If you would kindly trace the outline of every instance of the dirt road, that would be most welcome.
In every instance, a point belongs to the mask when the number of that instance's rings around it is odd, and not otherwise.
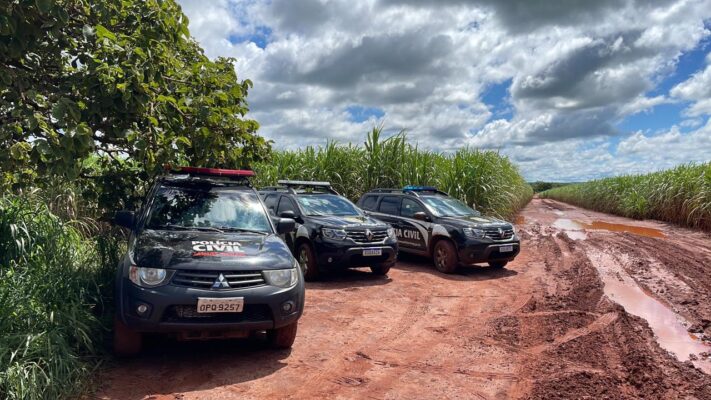
[[[196,343],[153,342],[146,354],[134,360],[117,363],[103,374],[99,399],[177,399],[338,398],[407,399],[608,398],[711,399],[711,362],[700,353],[711,350],[700,338],[711,339],[711,236],[651,221],[642,222],[591,212],[548,200],[533,199],[516,221],[523,240],[521,255],[505,269],[463,268],[455,275],[441,275],[425,260],[408,257],[400,261],[387,278],[378,278],[363,270],[348,271],[308,285],[306,309],[293,351],[276,352],[265,349],[260,341]]]

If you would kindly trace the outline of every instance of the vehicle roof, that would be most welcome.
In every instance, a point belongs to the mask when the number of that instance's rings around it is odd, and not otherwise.
[[[368,191],[363,195],[391,195],[400,196],[427,197],[439,196],[444,197],[452,197],[447,193],[436,189],[428,190],[414,190],[408,189],[386,188],[378,188]]]

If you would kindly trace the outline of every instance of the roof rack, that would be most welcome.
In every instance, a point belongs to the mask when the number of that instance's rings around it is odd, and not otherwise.
[[[415,186],[409,185],[402,188],[378,188],[370,190],[369,193],[402,193],[414,196],[419,198],[419,194],[424,192],[429,193],[434,193],[449,196],[449,194],[434,187],[430,186]]]
[[[293,188],[315,188],[322,189],[332,194],[341,195],[331,186],[330,182],[322,181],[312,181],[290,180],[278,180],[277,183],[283,188],[290,189],[293,193],[297,193]],[[271,190],[279,190],[279,186],[273,186],[268,188]]]
[[[268,186],[259,189],[260,192],[263,191],[283,192],[292,194],[296,194],[296,192],[293,188],[284,186]]]

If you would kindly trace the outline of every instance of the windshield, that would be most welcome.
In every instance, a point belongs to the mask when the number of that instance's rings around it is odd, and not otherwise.
[[[314,216],[324,215],[335,216],[360,216],[361,214],[355,205],[346,199],[337,195],[327,194],[317,194],[313,195],[301,195],[297,197],[299,204],[307,215]]]
[[[454,198],[438,196],[423,196],[421,199],[428,207],[433,214],[438,217],[443,217],[452,216],[456,217],[471,216],[479,216],[480,214],[478,211],[474,210],[462,202]]]
[[[163,187],[159,188],[154,199],[146,227],[150,229],[189,229],[223,231],[232,230],[242,230],[269,233],[271,228],[264,210],[256,194],[249,192],[204,186],[205,187]]]

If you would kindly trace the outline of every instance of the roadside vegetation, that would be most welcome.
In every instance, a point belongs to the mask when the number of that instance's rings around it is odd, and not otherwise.
[[[534,193],[538,193],[558,187],[560,187],[572,184],[573,183],[551,182],[536,181],[529,183],[533,189]]]
[[[603,179],[551,189],[540,194],[541,197],[554,199],[593,210],[639,219],[655,219],[694,228],[711,231],[711,163],[680,166],[672,169],[643,175],[630,175]]]
[[[116,263],[119,245],[115,236],[95,232],[90,238],[81,231],[94,230],[85,222],[63,220],[51,212],[47,202],[33,194],[6,195],[0,201],[0,399],[50,399],[77,396],[87,389],[88,378],[97,366],[104,351],[103,341],[109,325],[113,268]]]
[[[406,135],[402,132],[386,139],[382,138],[382,128],[374,128],[368,135],[363,146],[348,144],[344,145],[331,142],[322,147],[308,147],[294,151],[273,151],[271,161],[256,164],[256,185],[261,186],[274,185],[278,179],[315,180],[329,180],[339,192],[354,201],[367,191],[376,187],[401,188],[406,185],[432,185],[490,215],[509,219],[530,200],[533,194],[531,186],[524,181],[517,168],[508,158],[496,152],[464,148],[449,155],[421,149],[407,141]]]

